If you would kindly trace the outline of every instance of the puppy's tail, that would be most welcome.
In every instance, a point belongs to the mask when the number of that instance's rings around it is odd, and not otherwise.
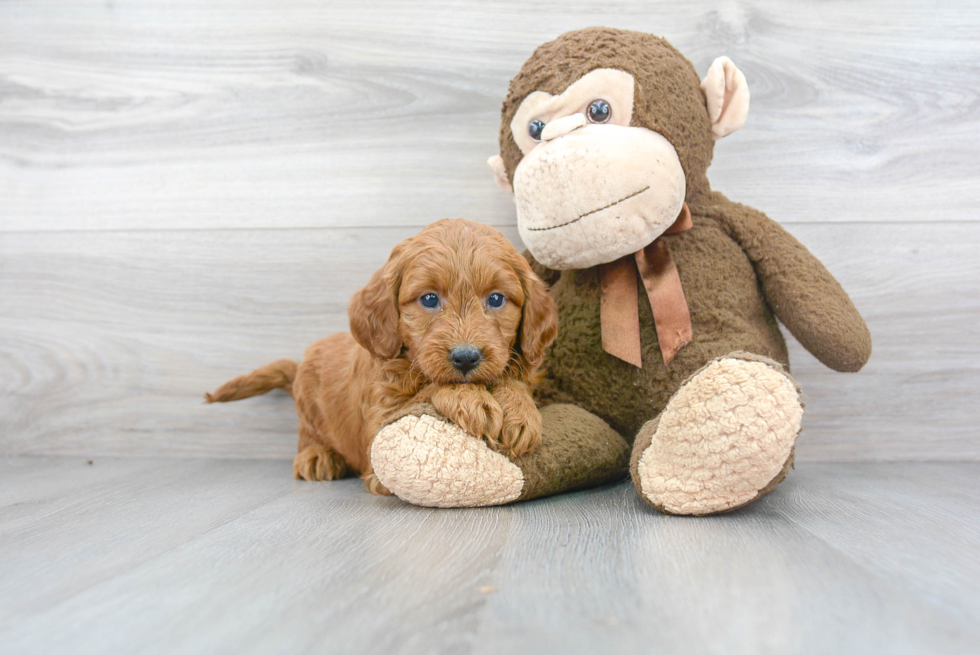
[[[295,378],[297,370],[297,363],[288,359],[281,359],[260,368],[250,373],[236,378],[224,384],[213,393],[205,393],[205,399],[207,403],[234,401],[266,393],[277,388],[283,388],[292,395],[292,384]]]

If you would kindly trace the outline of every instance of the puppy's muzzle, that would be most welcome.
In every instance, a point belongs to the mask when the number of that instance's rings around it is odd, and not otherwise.
[[[450,351],[449,359],[452,364],[461,374],[465,375],[478,366],[483,359],[483,355],[480,349],[468,344],[464,344],[453,347]]]

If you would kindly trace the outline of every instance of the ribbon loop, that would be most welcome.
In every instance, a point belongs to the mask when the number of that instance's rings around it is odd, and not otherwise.
[[[614,356],[638,367],[642,367],[639,322],[638,297],[636,278],[636,268],[633,261],[633,256],[629,255],[618,260],[601,266],[600,271],[601,294],[600,315],[602,346],[604,350]]]
[[[666,243],[660,237],[640,251],[600,267],[601,296],[600,315],[603,350],[637,367],[642,367],[636,271],[640,274],[653,313],[658,341],[665,366],[669,365],[678,351],[694,339],[689,309],[677,269]],[[676,222],[663,234],[677,234],[691,228],[693,224],[689,207],[684,203]]]

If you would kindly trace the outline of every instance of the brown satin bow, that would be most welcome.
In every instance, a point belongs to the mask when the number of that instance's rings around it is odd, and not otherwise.
[[[601,295],[600,317],[603,349],[614,356],[642,368],[638,300],[636,272],[640,273],[653,313],[656,331],[665,366],[669,364],[680,349],[694,339],[689,310],[677,270],[665,241],[660,237],[641,250],[600,267]],[[685,202],[678,218],[664,234],[677,234],[691,228],[693,224],[689,207]]]

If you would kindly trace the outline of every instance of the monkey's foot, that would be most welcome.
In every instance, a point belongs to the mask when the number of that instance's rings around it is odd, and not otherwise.
[[[524,485],[522,470],[505,456],[490,449],[483,440],[475,438],[453,423],[430,414],[414,415],[409,414],[382,428],[372,442],[371,459],[374,472],[381,484],[400,498],[412,504],[435,507],[467,507],[497,505],[511,502],[519,498]]]
[[[672,514],[704,515],[733,510],[747,504],[770,490],[785,478],[792,464],[795,441],[800,430],[803,412],[799,388],[781,365],[769,359],[746,353],[735,353],[712,361],[688,379],[674,395],[661,415],[643,426],[635,441],[631,464],[631,473],[640,495],[657,509]]]
[[[571,405],[554,405],[542,409],[543,442],[532,452],[512,460],[488,447],[485,441],[475,438],[448,420],[430,405],[419,405],[378,432],[372,444],[371,459],[374,472],[381,484],[404,501],[418,505],[434,507],[467,507],[499,505],[578,488],[593,486],[627,476],[629,445],[601,420],[585,411]]]

